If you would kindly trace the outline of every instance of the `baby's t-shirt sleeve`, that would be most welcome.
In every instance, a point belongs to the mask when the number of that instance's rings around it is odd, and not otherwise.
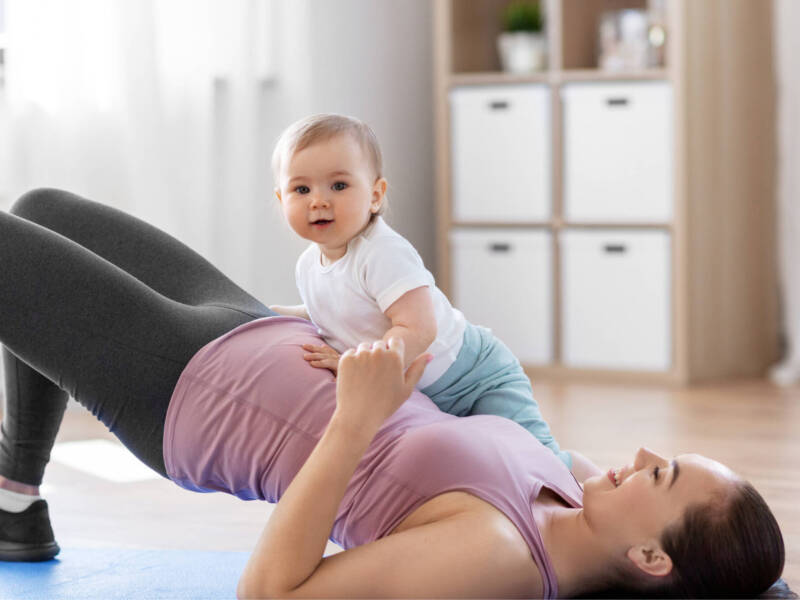
[[[425,267],[421,258],[411,244],[401,238],[397,239],[384,237],[372,240],[364,255],[364,259],[361,267],[362,283],[367,294],[375,300],[381,312],[385,312],[389,307],[407,292],[420,287],[434,285],[433,277]]]

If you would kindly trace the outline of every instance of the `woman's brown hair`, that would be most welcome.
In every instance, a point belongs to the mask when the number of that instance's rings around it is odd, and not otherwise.
[[[689,507],[680,522],[666,529],[662,535],[661,546],[673,561],[673,570],[662,592],[671,597],[698,598],[754,598],[769,588],[781,575],[785,559],[784,541],[776,519],[762,497],[749,482],[741,481],[721,504],[715,502]]]
[[[782,535],[773,514],[761,496],[750,483],[741,480],[726,497],[688,507],[682,519],[665,530],[659,543],[672,560],[673,568],[669,575],[661,577],[648,576],[629,564],[615,570],[612,587],[580,597],[592,598],[798,598],[785,584],[774,585],[782,573],[785,557],[785,550]]]

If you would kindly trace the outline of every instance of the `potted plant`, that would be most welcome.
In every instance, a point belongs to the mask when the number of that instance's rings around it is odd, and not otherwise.
[[[513,0],[504,10],[502,16],[502,25],[503,31],[498,37],[497,43],[502,65],[504,71],[514,73],[527,73],[544,69],[546,65],[547,45],[544,29],[544,21],[539,2],[535,0]]]

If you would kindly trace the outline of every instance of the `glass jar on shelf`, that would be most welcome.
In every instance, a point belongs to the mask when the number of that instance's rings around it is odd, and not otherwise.
[[[647,10],[641,9],[625,9],[605,12],[601,14],[598,26],[597,63],[600,69],[612,71],[642,70],[650,68],[664,67],[666,35],[664,4],[662,0],[650,0]]]

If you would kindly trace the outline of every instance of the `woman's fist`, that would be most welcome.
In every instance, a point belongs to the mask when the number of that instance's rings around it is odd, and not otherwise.
[[[380,340],[373,343],[361,343],[356,350],[347,350],[341,357],[338,364],[337,391],[337,412],[339,417],[377,428],[406,401],[421,377],[428,362],[432,359],[432,355],[426,353],[418,356],[404,372],[403,366],[404,344],[403,339],[391,337],[387,342]]]

